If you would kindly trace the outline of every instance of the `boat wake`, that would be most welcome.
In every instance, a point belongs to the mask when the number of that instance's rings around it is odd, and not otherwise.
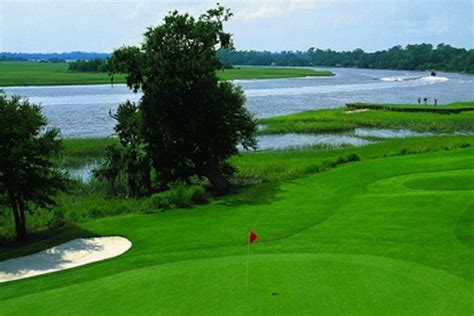
[[[449,80],[447,77],[427,76],[410,77],[404,76],[390,76],[392,77],[388,77],[376,78],[379,80],[387,82],[397,82],[412,81],[419,80],[430,83],[441,82],[443,82]]]

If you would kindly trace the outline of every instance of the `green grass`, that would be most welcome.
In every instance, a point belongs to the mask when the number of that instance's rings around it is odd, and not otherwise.
[[[276,151],[270,151],[245,154],[231,158],[230,161],[238,168],[240,177],[253,179],[257,182],[267,182],[271,183],[278,181],[292,180],[306,175],[323,171],[346,162],[345,160],[349,155],[354,154],[361,160],[367,160],[395,156],[418,154],[434,151],[452,150],[458,148],[474,146],[474,136],[437,136],[433,137],[417,137],[402,139],[391,139],[360,147],[351,147],[351,146],[339,148],[325,147],[317,147]]]
[[[462,183],[474,175],[474,147],[455,150],[369,160],[342,165],[328,171],[286,182],[252,186],[235,196],[226,197],[204,206],[146,215],[128,215],[84,222],[77,227],[77,235],[123,235],[133,242],[131,250],[120,257],[74,269],[0,285],[0,315],[103,314],[225,314],[290,315],[299,314],[348,315],[473,315],[474,276],[472,226],[474,222],[473,192],[471,187],[451,189],[440,185],[447,180]],[[247,247],[245,242],[248,230],[251,226],[259,236],[258,242],[251,246],[249,285],[245,285]],[[4,257],[21,254],[21,250],[1,249],[0,256]]]
[[[447,114],[455,113],[459,113],[465,111],[474,111],[474,102],[470,101],[471,102],[455,102],[447,104],[440,104],[436,106],[432,104],[428,105],[410,104],[381,104],[359,103],[351,103],[347,104],[347,107],[353,109],[362,109],[385,110],[392,111],[415,112],[431,112]]]
[[[65,85],[88,84],[106,84],[110,83],[110,77],[105,73],[93,73],[68,71],[68,63],[62,63],[16,62],[0,62],[0,86],[19,86],[42,85]],[[282,78],[293,77],[316,76],[329,76],[334,74],[328,71],[316,71],[309,69],[297,68],[243,67],[225,70],[218,73],[219,77],[224,80],[245,79]],[[114,83],[125,83],[125,77],[122,75],[114,75]]]
[[[232,157],[229,161],[239,169],[234,181],[239,186],[246,186],[261,183],[266,186],[270,187],[282,181],[293,180],[298,178],[327,170],[350,162],[355,159],[366,160],[395,156],[417,154],[435,151],[446,151],[459,148],[474,147],[474,136],[439,136],[437,137],[423,137],[403,139],[390,139],[362,147],[344,147],[340,148],[326,147],[314,147],[274,151],[248,153]],[[132,199],[123,198],[126,190],[121,180],[117,184],[114,191],[123,193],[115,196],[109,194],[109,186],[103,183],[93,181],[87,184],[79,184],[71,191],[58,197],[58,206],[51,211],[45,210],[38,210],[32,215],[27,215],[28,230],[37,233],[41,233],[55,227],[63,222],[70,223],[82,222],[91,219],[124,214],[133,214],[161,212],[165,209],[174,208],[173,204],[196,204],[188,202],[193,199],[181,197],[177,192],[169,192],[163,195],[164,200],[155,196],[150,198]],[[65,140],[62,163],[62,167],[76,168],[81,166],[81,156],[83,164],[99,161],[104,157],[104,150],[107,140],[95,139],[72,139]],[[9,210],[5,208],[3,217],[0,210],[0,239],[6,239],[14,236],[14,225]],[[168,198],[168,194],[178,194]]]
[[[232,69],[226,69],[218,73],[219,78],[223,80],[246,79],[262,79],[285,78],[299,77],[314,76],[333,76],[334,74],[329,71],[318,71],[310,69],[300,68],[269,67],[236,67]]]
[[[435,132],[439,133],[470,132],[474,132],[474,112],[463,112],[449,115],[430,112],[426,113],[414,112],[404,112],[380,110],[356,111],[351,111],[345,108],[339,108],[337,109],[308,111],[284,116],[275,117],[264,119],[260,119],[259,123],[265,126],[258,132],[262,134],[306,133],[323,133],[350,132],[357,128],[378,128],[401,129],[408,129],[419,132]],[[474,104],[473,102],[465,102],[466,106]]]
[[[77,138],[75,139],[66,139],[62,140],[62,147],[60,160],[63,167],[70,168],[78,167],[104,159],[106,146],[118,144],[118,139],[114,138]]]
[[[105,73],[93,73],[68,71],[68,63],[50,63],[28,62],[0,62],[0,86],[20,86],[43,85],[67,85],[90,84],[103,84],[110,83],[110,77]],[[121,83],[125,82],[124,76],[120,75],[116,75],[114,79],[114,83]]]

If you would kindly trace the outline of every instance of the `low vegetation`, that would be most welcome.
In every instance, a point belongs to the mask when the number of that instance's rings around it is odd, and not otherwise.
[[[92,72],[82,72],[68,71],[68,63],[51,63],[29,62],[0,62],[0,86],[30,86],[53,85],[69,85],[92,84],[104,84],[111,83],[110,77],[106,73]],[[114,82],[125,82],[124,76],[114,76]]]
[[[327,133],[350,132],[357,128],[407,129],[418,132],[452,133],[457,132],[474,132],[474,111],[464,111],[451,115],[446,115],[442,112],[438,110],[425,113],[406,111],[392,111],[391,109],[399,109],[412,108],[412,105],[389,105],[390,110],[387,110],[385,105],[362,105],[360,109],[358,105],[351,104],[348,108],[342,108],[326,110],[314,110],[283,116],[268,118],[259,120],[258,123],[263,125],[263,128],[259,129],[260,134],[308,133]],[[474,102],[459,102],[447,105],[439,106],[437,108],[445,107],[453,111],[457,111],[460,109],[474,109]],[[357,107],[357,109],[351,109],[351,107]]]
[[[249,188],[262,186],[266,191],[283,181],[293,180],[316,173],[322,172],[351,162],[371,160],[395,156],[413,155],[439,151],[450,151],[474,146],[474,136],[444,136],[440,137],[429,137],[386,140],[363,147],[314,147],[277,151],[247,153],[232,157],[229,161],[237,168],[238,172],[232,181],[236,190],[234,197],[241,190],[248,192],[255,190]],[[177,207],[187,207],[207,201],[210,196],[206,193],[207,184],[196,182],[190,186],[183,186],[178,183],[169,190],[146,198],[133,199],[127,197],[126,187],[122,180],[115,185],[114,194],[110,194],[110,188],[108,184],[93,179],[90,183],[76,182],[74,189],[66,194],[60,194],[57,201],[59,206],[50,211],[46,210],[39,210],[33,215],[27,215],[28,230],[39,233],[65,225],[69,228],[71,224],[89,220],[94,218],[130,214],[162,212]],[[63,164],[74,167],[82,149],[92,161],[104,160],[105,150],[90,150],[101,143],[100,139],[92,139],[76,140],[64,140]],[[10,217],[5,212],[2,218],[0,214],[0,239],[10,238],[14,232]]]
[[[431,105],[409,104],[381,104],[359,103],[350,103],[345,106],[349,109],[354,110],[361,110],[365,109],[376,110],[395,111],[406,112],[432,112],[442,114],[455,114],[460,113],[466,111],[474,111],[474,102],[470,101],[468,102],[455,102],[447,104],[439,105]]]
[[[0,86],[20,86],[43,85],[70,85],[93,84],[106,84],[111,83],[111,79],[107,73],[103,72],[81,72],[68,70],[68,63],[51,63],[29,62],[4,62],[0,61]],[[308,69],[268,67],[236,67],[232,69],[224,69],[218,73],[219,78],[224,80],[247,79],[263,79],[313,76],[323,76],[334,75],[330,72],[324,71],[316,71]],[[117,74],[113,79],[113,83],[126,83],[125,76]]]

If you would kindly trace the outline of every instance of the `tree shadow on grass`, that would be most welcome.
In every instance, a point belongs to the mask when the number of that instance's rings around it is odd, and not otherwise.
[[[28,275],[39,275],[76,266],[78,262],[74,255],[80,254],[82,258],[86,257],[86,263],[92,262],[94,254],[101,252],[105,247],[99,244],[95,241],[87,239],[76,239],[33,254],[28,256],[21,257],[0,261],[0,275],[3,274],[6,276],[6,280],[12,280],[24,278]],[[85,264],[79,261],[79,265]]]
[[[284,191],[280,188],[281,183],[260,183],[262,184],[253,185],[246,187],[242,188],[235,194],[231,196],[225,198],[218,202],[219,204],[227,206],[257,205],[270,204],[281,200],[281,197],[278,197],[279,192],[280,193]]]
[[[38,252],[77,238],[97,237],[97,234],[87,230],[80,228],[73,224],[69,224],[61,228],[28,235],[28,239],[23,242],[19,242],[11,240],[0,239],[0,261],[8,259],[27,255]]]

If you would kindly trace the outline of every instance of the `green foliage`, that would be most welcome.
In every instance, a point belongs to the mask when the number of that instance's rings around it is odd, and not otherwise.
[[[209,201],[209,196],[205,189],[202,185],[187,185],[182,183],[178,183],[169,190],[158,193],[152,194],[149,200],[149,205],[151,209],[159,209],[163,210],[175,208],[187,208],[192,206],[196,204],[205,204]]]
[[[423,43],[408,45],[404,48],[400,46],[395,46],[387,50],[378,51],[371,53],[367,53],[360,49],[338,52],[329,49],[325,50],[311,48],[305,52],[297,51],[284,51],[275,53],[264,51],[265,52],[253,51],[233,51],[223,50],[219,51],[219,55],[222,61],[227,64],[240,65],[268,65],[275,64],[281,66],[311,66],[346,67],[409,70],[436,70],[474,73],[474,49],[455,48],[442,43],[435,48],[430,44]]]
[[[127,187],[128,195],[136,197],[147,193],[151,190],[150,167],[150,161],[146,153],[143,135],[141,114],[138,108],[134,103],[128,101],[119,105],[116,113],[111,116],[118,121],[114,129],[119,139],[120,147],[114,145],[107,147],[105,160],[102,165],[98,169],[94,171],[94,175],[97,179],[108,181],[111,187],[111,191],[114,191],[114,185],[117,179],[122,175],[127,178]]]
[[[95,58],[97,59],[85,60],[78,60],[71,62],[68,63],[68,70],[72,71],[85,72],[107,72],[108,70],[107,60],[105,59]]]
[[[135,91],[141,90],[144,94],[138,106],[142,118],[144,147],[161,184],[165,185],[177,180],[185,181],[192,176],[207,177],[212,184],[217,194],[223,194],[229,191],[229,185],[223,173],[228,169],[224,161],[238,151],[236,145],[240,144],[246,148],[253,148],[256,144],[253,135],[256,129],[254,120],[244,106],[245,99],[242,90],[228,81],[220,82],[215,72],[223,67],[216,54],[216,47],[232,49],[231,35],[223,31],[223,24],[233,15],[228,9],[218,7],[208,11],[197,19],[187,14],[181,14],[175,11],[166,16],[162,25],[148,28],[142,47],[124,47],[115,51],[110,59],[111,72],[126,73],[127,85]]]
[[[0,55],[0,61],[13,62],[24,62],[29,61],[26,58],[17,56],[12,56]]]
[[[59,130],[55,129],[44,130],[47,122],[38,105],[30,104],[28,100],[17,96],[9,98],[0,93],[0,204],[7,205],[11,208],[15,221],[17,240],[24,240],[26,236],[26,212],[32,212],[38,207],[45,208],[56,204],[52,197],[61,190],[65,189],[67,184],[65,176],[56,168],[53,158],[59,151],[60,145],[58,138]]]

